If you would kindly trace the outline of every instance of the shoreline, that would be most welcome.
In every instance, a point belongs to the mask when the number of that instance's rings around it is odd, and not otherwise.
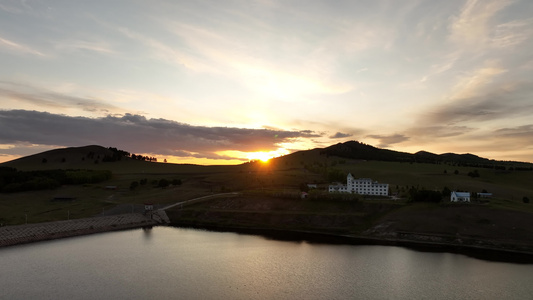
[[[510,249],[485,246],[467,245],[428,241],[423,241],[408,239],[389,238],[354,235],[347,235],[324,232],[312,231],[305,231],[281,229],[256,227],[238,227],[214,225],[196,224],[184,222],[171,222],[169,226],[185,228],[203,229],[212,231],[225,232],[232,232],[246,234],[257,235],[278,240],[291,241],[305,241],[311,243],[340,244],[357,245],[371,245],[394,246],[408,248],[416,251],[427,252],[434,252],[460,254],[475,258],[489,261],[513,263],[526,264],[533,264],[533,252],[521,251]]]
[[[311,243],[340,244],[351,245],[376,245],[405,247],[416,251],[449,253],[460,254],[479,259],[490,261],[526,264],[533,264],[533,252],[496,247],[417,240],[396,238],[338,234],[329,232],[309,231],[256,227],[223,226],[216,224],[201,224],[186,222],[179,222],[175,221],[166,226],[185,228],[201,229],[220,232],[232,232],[243,234],[259,235],[271,239],[287,241],[305,241]],[[124,214],[111,216],[21,225],[0,227],[0,248],[43,241],[101,233],[157,226],[161,224],[141,214]]]
[[[59,239],[80,236],[107,232],[124,230],[154,226],[160,224],[154,220],[152,220],[141,214],[124,214],[110,216],[87,218],[50,222],[8,226],[0,227],[0,248],[43,241]]]

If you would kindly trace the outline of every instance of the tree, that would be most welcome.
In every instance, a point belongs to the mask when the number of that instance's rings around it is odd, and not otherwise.
[[[169,186],[170,184],[170,182],[166,179],[160,179],[158,185],[158,187],[160,187],[164,188]]]
[[[437,191],[426,190],[422,189],[423,190],[417,190],[416,188],[412,187],[410,191],[411,200],[414,202],[432,202],[437,203],[441,201],[442,199],[442,193]]]
[[[139,182],[135,181],[134,181],[132,182],[131,182],[130,186],[130,190],[134,190],[135,189],[139,186]]]
[[[474,171],[469,172],[467,175],[473,178],[477,177],[481,177],[480,176],[478,172],[478,170],[474,170]]]
[[[451,194],[451,190],[447,187],[446,186],[443,188],[442,195],[444,197],[449,197]]]

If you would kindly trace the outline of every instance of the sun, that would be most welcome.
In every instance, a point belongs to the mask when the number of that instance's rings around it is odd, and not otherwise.
[[[268,152],[253,152],[248,155],[248,158],[251,160],[260,160],[260,161],[265,163],[269,161],[273,156],[272,157],[272,153]]]

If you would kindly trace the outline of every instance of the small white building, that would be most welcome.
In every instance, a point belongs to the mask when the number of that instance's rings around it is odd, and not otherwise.
[[[450,201],[453,202],[470,202],[470,198],[471,196],[469,192],[460,192],[452,191]]]
[[[339,193],[355,193],[364,195],[388,196],[389,184],[379,183],[377,181],[373,181],[369,178],[362,178],[356,179],[350,174],[348,174],[347,179],[347,184],[345,185],[337,183],[329,186],[329,192],[332,193],[336,192]]]

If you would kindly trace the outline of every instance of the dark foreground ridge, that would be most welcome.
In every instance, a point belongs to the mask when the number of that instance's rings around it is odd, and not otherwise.
[[[77,236],[104,232],[146,227],[157,225],[157,222],[142,214],[123,214],[118,215],[70,220],[51,222],[0,227],[0,247],[9,246],[28,243]]]

